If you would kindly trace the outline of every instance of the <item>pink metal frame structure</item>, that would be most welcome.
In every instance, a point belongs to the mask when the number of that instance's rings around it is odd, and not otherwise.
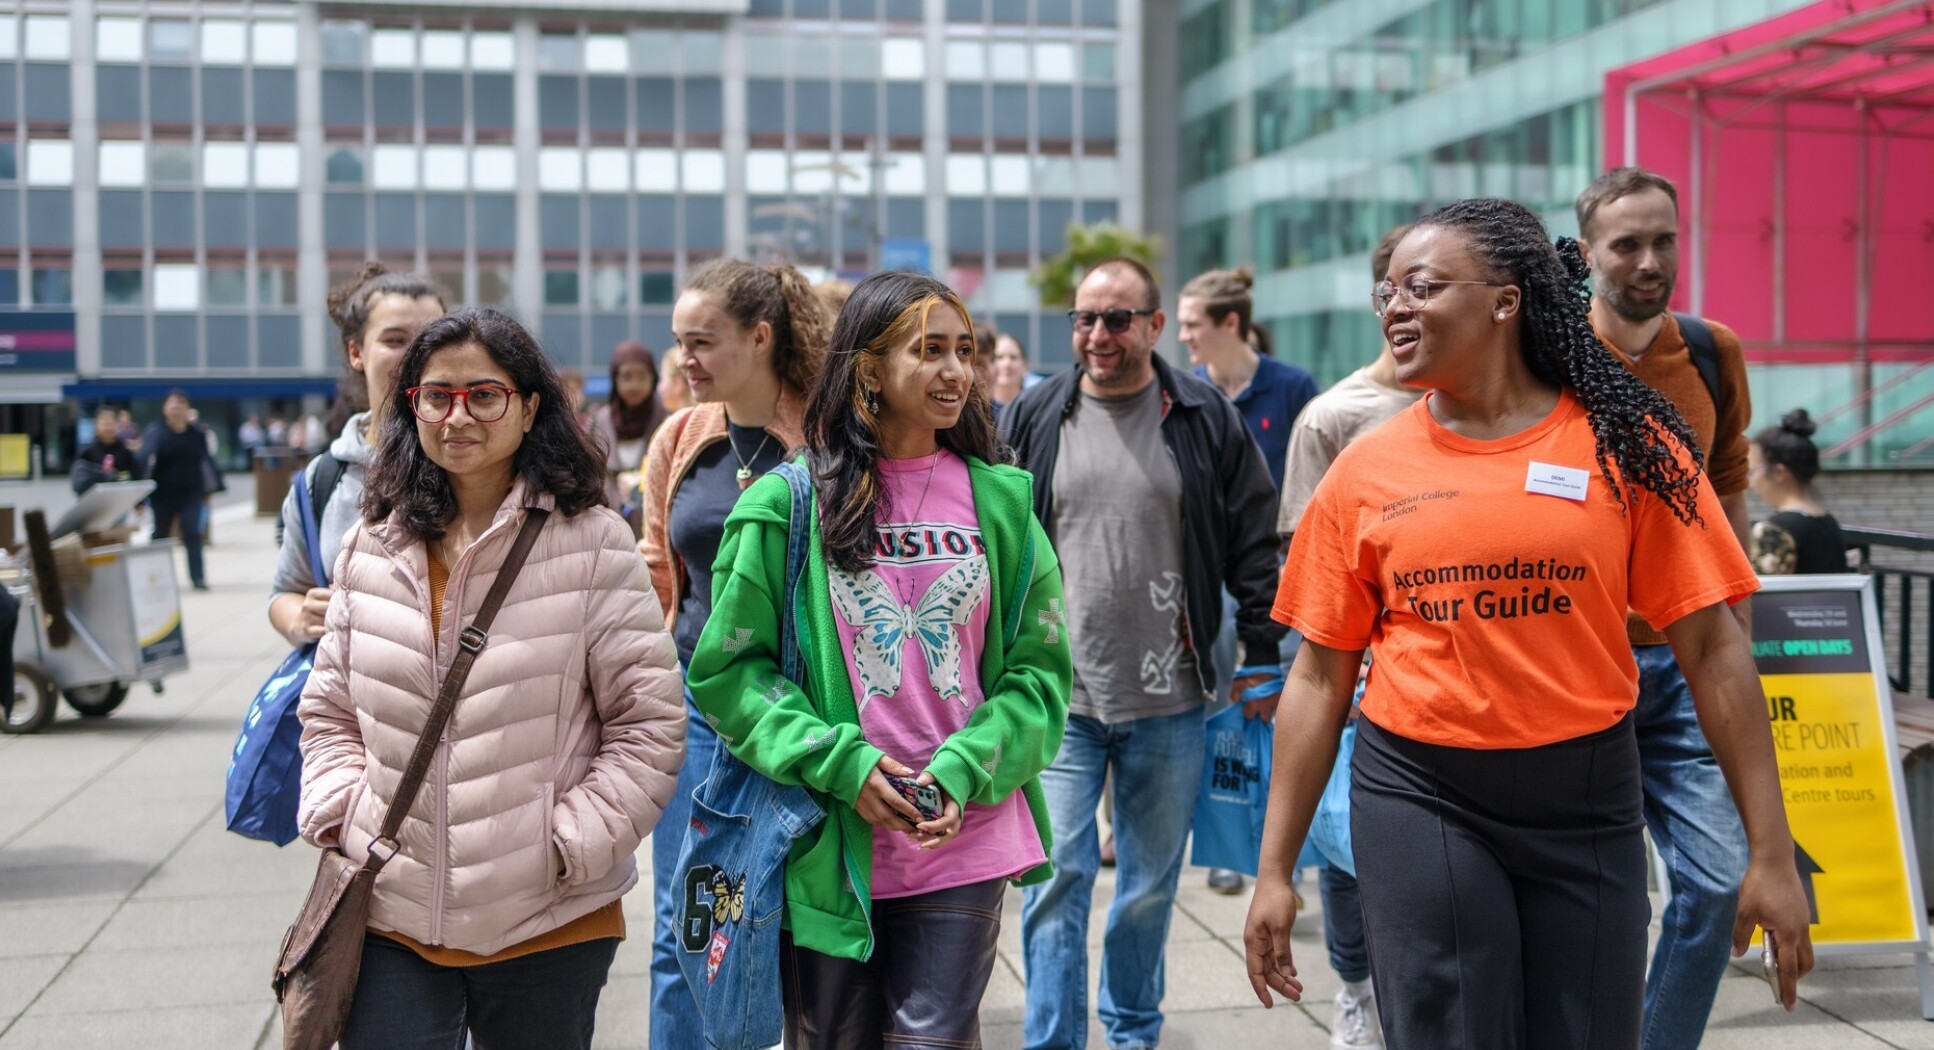
[[[1934,393],[1883,419],[1874,418],[1873,396],[1904,378],[1874,386],[1874,363],[1902,363],[1918,374],[1934,363],[1934,129],[1934,3],[1929,0],[1823,0],[1779,17],[1607,73],[1604,101],[1605,154],[1613,163],[1640,164],[1673,178],[1682,193],[1681,277],[1674,307],[1722,320],[1740,333],[1750,360],[1763,363],[1851,366],[1856,399],[1829,414],[1859,413],[1857,434],[1830,451],[1846,451],[1934,403]]]

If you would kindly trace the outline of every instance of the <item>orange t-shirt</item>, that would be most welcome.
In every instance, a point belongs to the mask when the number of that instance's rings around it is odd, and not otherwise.
[[[1312,497],[1284,568],[1273,614],[1319,644],[1344,650],[1371,647],[1375,657],[1360,710],[1381,728],[1424,743],[1479,749],[1534,747],[1606,729],[1632,708],[1637,694],[1637,669],[1625,630],[1628,607],[1660,627],[1716,602],[1735,602],[1759,587],[1704,474],[1699,475],[1698,512],[1705,526],[1683,524],[1663,501],[1641,488],[1623,510],[1599,473],[1587,413],[1568,389],[1545,420],[1508,438],[1485,441],[1459,436],[1434,421],[1427,397],[1344,450]]]

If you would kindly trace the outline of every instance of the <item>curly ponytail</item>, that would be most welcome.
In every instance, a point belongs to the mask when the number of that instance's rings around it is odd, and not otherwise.
[[[784,264],[756,265],[739,259],[718,259],[701,266],[686,282],[685,291],[711,295],[713,304],[743,329],[750,329],[763,322],[770,326],[773,342],[771,367],[782,383],[802,395],[811,390],[823,362],[832,321],[810,283],[794,267]]]
[[[1627,491],[1648,490],[1665,502],[1682,522],[1704,524],[1697,510],[1698,476],[1704,459],[1694,432],[1670,401],[1632,374],[1600,341],[1589,321],[1589,270],[1575,239],[1562,237],[1554,247],[1539,217],[1518,203],[1501,199],[1481,198],[1457,202],[1432,213],[1416,225],[1456,229],[1466,239],[1475,257],[1499,279],[1518,285],[1522,292],[1520,350],[1528,370],[1543,382],[1571,388],[1587,411],[1600,473],[1623,507]],[[1679,458],[1681,448],[1691,453],[1690,468]]]

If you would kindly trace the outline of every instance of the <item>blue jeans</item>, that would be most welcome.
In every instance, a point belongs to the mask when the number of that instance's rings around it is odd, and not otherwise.
[[[1692,694],[1669,645],[1634,646],[1641,680],[1635,718],[1643,782],[1645,822],[1669,873],[1671,895],[1662,916],[1662,931],[1646,978],[1642,1050],[1673,1050],[1698,1046],[1729,956],[1739,888],[1749,858],[1744,830],[1722,774],[1696,718]]]
[[[668,802],[651,838],[655,913],[650,968],[650,1005],[649,1038],[652,1050],[692,1050],[703,1046],[698,1001],[684,976],[679,963],[683,873],[676,868],[692,808],[692,794],[710,775],[718,736],[695,709],[687,693],[688,720],[685,756],[673,798]]]
[[[1026,889],[1021,920],[1027,983],[1024,1041],[1029,1050],[1081,1050],[1087,1039],[1087,924],[1100,857],[1096,813],[1107,772],[1113,770],[1115,839],[1118,857],[1115,894],[1106,920],[1097,1008],[1110,1048],[1155,1047],[1161,1032],[1165,949],[1188,833],[1200,784],[1205,736],[1203,709],[1197,708],[1179,714],[1108,725],[1088,716],[1070,715],[1062,750],[1041,778],[1054,831],[1052,880]]]
[[[1361,894],[1356,878],[1340,869],[1326,863],[1319,870],[1319,889],[1323,906],[1324,937],[1331,967],[1344,982],[1365,981],[1372,974],[1365,933]]]

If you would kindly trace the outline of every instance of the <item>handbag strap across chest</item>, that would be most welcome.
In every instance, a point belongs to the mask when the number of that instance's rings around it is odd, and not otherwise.
[[[464,628],[458,638],[458,650],[443,681],[423,730],[389,807],[377,838],[371,844],[364,868],[373,874],[379,872],[398,852],[397,835],[427,776],[428,770],[470,670],[488,641],[489,630],[550,512],[542,508],[531,507],[513,544],[472,623]]]

